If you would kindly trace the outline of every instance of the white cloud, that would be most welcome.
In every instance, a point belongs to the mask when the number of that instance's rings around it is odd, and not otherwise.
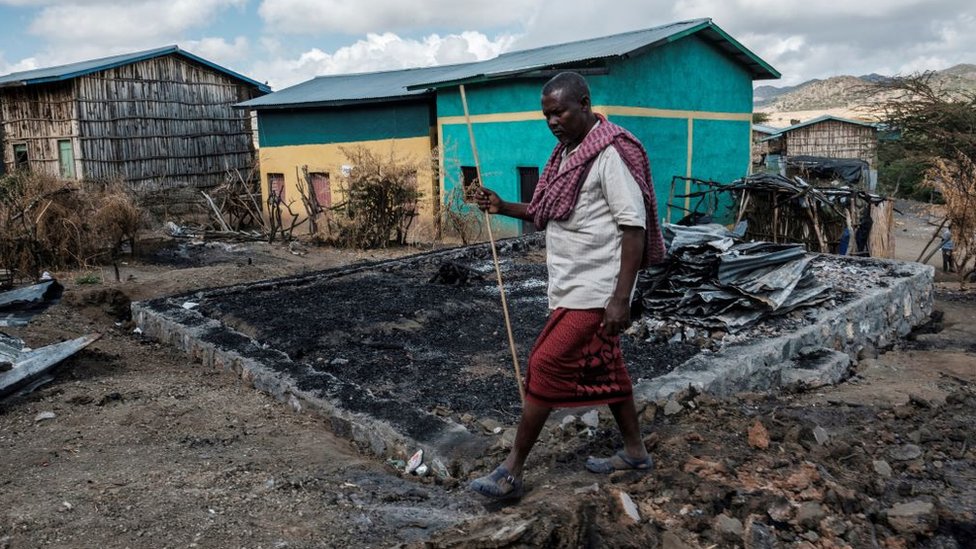
[[[369,34],[365,38],[329,53],[317,48],[306,51],[292,59],[279,57],[256,63],[252,73],[268,80],[274,89],[281,89],[320,75],[379,71],[457,63],[489,59],[508,49],[514,41],[514,36],[505,35],[492,39],[479,32],[468,31],[443,37],[434,33],[419,40],[402,38],[393,33]]]
[[[23,71],[32,70],[40,66],[34,57],[29,57],[13,63],[8,62],[5,58],[3,52],[0,52],[0,76]]]
[[[976,51],[976,37],[972,32],[976,7],[969,0],[861,0],[854,2],[810,2],[806,0],[680,0],[674,4],[673,14],[676,19],[695,17],[712,17],[714,21],[783,73],[781,84],[795,84],[808,79],[844,74],[858,75],[876,72],[881,74],[904,73],[924,68],[931,69],[945,68],[954,64],[974,61],[971,52]]]
[[[29,5],[42,5],[26,31],[44,42],[46,48],[34,55],[41,66],[49,66],[179,43],[187,31],[203,28],[213,22],[222,10],[244,6],[247,0],[139,0],[122,3],[109,0],[42,0]],[[189,43],[217,51],[221,49],[214,38],[202,38]],[[21,0],[0,0],[9,5],[17,5]],[[222,54],[227,56],[229,48],[223,48]]]
[[[221,65],[226,66],[238,64],[250,58],[250,47],[249,40],[243,36],[238,36],[231,42],[219,37],[209,37],[198,40],[189,40],[180,42],[180,47],[194,54]]]
[[[359,0],[262,0],[258,12],[263,19],[275,32],[316,34],[335,32],[353,35],[374,32],[423,30],[438,27],[461,28],[492,28],[515,25],[533,16],[537,9],[531,3],[520,0]]]

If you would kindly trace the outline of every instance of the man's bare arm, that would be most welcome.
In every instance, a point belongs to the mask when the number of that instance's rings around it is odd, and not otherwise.
[[[631,325],[630,304],[631,294],[643,257],[645,242],[645,231],[643,227],[622,226],[621,257],[620,269],[615,289],[607,306],[603,323],[605,332],[612,336],[617,335]]]

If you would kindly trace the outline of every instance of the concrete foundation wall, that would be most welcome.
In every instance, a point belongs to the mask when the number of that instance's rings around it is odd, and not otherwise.
[[[132,305],[134,319],[147,336],[183,350],[205,367],[230,371],[246,383],[292,406],[296,411],[309,410],[329,418],[333,431],[376,456],[402,458],[423,447],[431,458],[440,457],[454,472],[464,472],[465,456],[480,455],[499,439],[475,434],[450,419],[388,399],[379,398],[349,382],[319,371],[329,389],[312,392],[300,389],[299,377],[308,375],[309,367],[291,360],[285,353],[261,346],[257,341],[182,305],[205,297],[270,288],[325,277],[339,277],[396,263],[484,259],[491,258],[489,245],[477,245],[459,249],[433,252],[404,259],[340,268],[304,276],[210,290]],[[769,339],[730,346],[718,352],[698,354],[667,375],[637,383],[634,391],[638,401],[660,401],[691,386],[718,395],[795,385],[813,387],[842,380],[862,349],[885,348],[929,317],[933,301],[933,268],[921,265],[868,259],[856,260],[837,258],[841,261],[863,262],[887,271],[882,285],[865,290],[864,294],[832,309],[816,309],[820,319],[804,328]],[[541,246],[541,235],[500,242],[501,253]]]

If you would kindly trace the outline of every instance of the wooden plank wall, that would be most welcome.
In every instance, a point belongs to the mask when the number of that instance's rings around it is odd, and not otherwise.
[[[77,79],[77,96],[83,170],[86,178],[105,179],[121,177],[137,192],[148,192],[171,187],[206,187],[219,184],[228,168],[247,169],[255,160],[248,112],[233,109],[232,105],[258,95],[255,89],[204,66],[175,55],[169,55],[104,71]]]
[[[58,146],[57,141],[75,136],[77,127],[75,123],[76,115],[71,82],[8,88],[0,91],[0,117],[4,167],[8,173],[14,169],[13,145],[23,143],[27,145],[31,169],[39,173],[45,173],[55,176],[59,175]]]
[[[872,170],[877,168],[877,140],[875,128],[832,120],[828,120],[816,124],[793,130],[785,134],[787,142],[786,149],[790,156],[808,155],[832,158],[858,158],[867,162]]]

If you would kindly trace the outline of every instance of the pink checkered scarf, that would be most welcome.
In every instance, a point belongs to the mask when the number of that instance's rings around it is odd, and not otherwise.
[[[565,167],[560,171],[560,163],[566,146],[560,142],[555,148],[543,171],[527,210],[537,227],[543,229],[550,220],[565,220],[570,216],[578,200],[583,182],[597,156],[608,146],[614,146],[632,174],[643,194],[646,217],[646,241],[642,267],[661,262],[666,257],[663,239],[657,219],[657,210],[649,162],[645,149],[633,135],[623,128],[608,121],[605,116],[597,113],[601,123],[589,132],[577,149],[566,161]]]

